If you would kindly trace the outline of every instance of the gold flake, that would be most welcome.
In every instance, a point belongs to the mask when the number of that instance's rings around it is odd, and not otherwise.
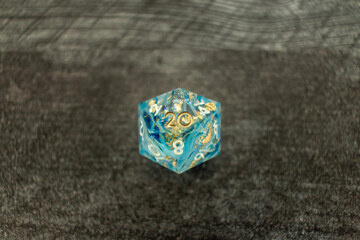
[[[153,99],[149,101],[148,105],[150,106],[154,105],[156,101]]]
[[[165,158],[169,166],[170,162],[173,166],[173,167],[177,167],[176,166],[177,163],[175,159],[168,156],[165,157]]]
[[[216,106],[214,102],[210,102],[206,104],[205,105],[206,109],[207,109],[211,111],[215,111],[216,110]]]
[[[193,100],[196,99],[197,95],[193,93],[189,93],[188,95],[192,101]]]
[[[202,141],[203,144],[207,144],[211,139],[212,137],[212,133],[213,131],[211,127],[210,126],[208,134]]]
[[[198,162],[199,161],[194,159],[190,165],[189,168],[191,168],[197,165]]]
[[[196,117],[193,119],[203,119],[204,117],[205,116],[201,115],[199,111],[194,112],[196,113]]]
[[[181,133],[178,129],[177,127],[171,134],[165,134],[165,143],[168,145],[171,150],[174,149],[173,145],[172,145],[174,141],[178,140],[182,140]]]

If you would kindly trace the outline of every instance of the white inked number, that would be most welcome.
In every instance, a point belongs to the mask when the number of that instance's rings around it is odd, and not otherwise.
[[[159,157],[160,155],[160,151],[157,147],[152,144],[150,144],[149,143],[148,148],[152,154],[153,153],[155,156],[155,157]]]
[[[205,116],[205,115],[210,113],[210,111],[200,106],[198,108],[200,112],[201,115]]]
[[[198,161],[204,158],[204,154],[203,153],[199,153],[195,156],[194,160],[197,161]]]
[[[202,101],[195,104],[193,105],[196,106],[197,106],[205,104],[203,100],[200,100]]]
[[[205,108],[204,108],[200,106],[205,104],[205,103],[202,99],[201,102],[199,102],[195,104],[194,105],[194,106],[198,106],[198,109],[201,115],[204,116],[205,116],[205,115],[210,113],[210,111]]]
[[[141,124],[139,132],[140,132],[140,135],[142,139],[143,142],[144,140],[144,131],[145,133],[144,124],[142,120],[140,122]]]
[[[200,152],[205,154],[211,151],[209,148],[207,149],[200,149]]]
[[[163,157],[155,157],[156,161],[165,160],[165,158]]]
[[[184,143],[182,140],[177,140],[173,142],[174,152],[175,154],[179,155],[183,153]]]
[[[140,128],[139,132],[140,130],[140,136],[144,137],[143,136],[143,123],[144,122],[140,121],[141,125]]]
[[[159,149],[154,145],[153,144],[149,144],[148,147],[151,153],[153,153],[155,156],[156,161],[165,160],[165,158],[159,155],[161,154]]]
[[[200,160],[205,158],[205,155],[203,155],[211,151],[211,149],[200,149],[200,152],[199,153],[195,155],[194,160],[195,161],[200,161]]]
[[[158,106],[157,104],[154,104],[149,108],[150,112],[154,112],[155,110],[155,114],[156,116],[159,112],[162,106],[163,105]]]
[[[215,121],[213,125],[214,131],[216,138],[218,138],[218,125]]]

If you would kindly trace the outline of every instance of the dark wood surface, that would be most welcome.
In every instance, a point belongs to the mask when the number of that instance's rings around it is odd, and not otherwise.
[[[126,1],[0,1],[0,239],[360,239],[360,100],[359,1]],[[177,175],[138,155],[137,103],[178,87],[187,89],[222,103],[222,155],[181,175]]]
[[[110,46],[117,48],[161,48],[176,47],[180,48],[231,49],[254,49],[279,50],[303,47],[307,48],[316,47],[359,48],[359,38],[360,8],[358,0],[314,0],[310,1],[296,0],[287,1],[281,0],[261,1],[263,0],[199,1],[172,1],[80,0],[36,0],[0,0],[0,45],[2,49],[13,48],[13,49],[35,47],[39,49],[47,49],[52,48],[85,50]]]

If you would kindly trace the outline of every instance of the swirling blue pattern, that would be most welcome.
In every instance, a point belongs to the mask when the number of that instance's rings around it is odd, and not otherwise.
[[[138,104],[139,146],[139,150],[140,154],[165,167],[177,173],[181,173],[210,159],[220,154],[221,142],[221,107],[220,103],[206,98],[185,90],[178,88],[166,93]]]

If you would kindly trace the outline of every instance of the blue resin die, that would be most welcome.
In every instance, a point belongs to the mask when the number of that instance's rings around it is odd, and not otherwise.
[[[220,154],[220,145],[221,141],[220,136],[221,124],[220,103],[214,101],[203,97],[191,92],[179,88],[141,103],[138,105],[139,117],[139,148],[140,154],[165,167],[177,173],[181,173],[214,157]]]

